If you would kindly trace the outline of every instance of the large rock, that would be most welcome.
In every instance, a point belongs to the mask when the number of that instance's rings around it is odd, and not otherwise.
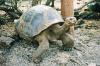
[[[1,36],[0,39],[0,48],[5,48],[9,47],[12,41],[13,41],[15,40],[9,37]]]

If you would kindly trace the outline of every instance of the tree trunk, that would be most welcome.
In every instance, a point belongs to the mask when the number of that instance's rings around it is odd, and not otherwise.
[[[47,6],[49,6],[52,0],[47,0],[46,3]]]
[[[51,7],[54,7],[54,0],[47,0],[46,3],[47,6],[50,6],[51,3]]]
[[[52,0],[51,8],[52,7],[54,7],[54,0]]]
[[[0,6],[0,10],[2,10],[9,14],[12,18],[18,18],[22,15],[22,11],[21,11],[18,9],[13,8],[15,7],[11,8],[11,6],[6,6],[2,5],[4,6]]]
[[[74,11],[73,4],[73,0],[61,0],[61,14],[64,19],[67,17],[74,16]]]

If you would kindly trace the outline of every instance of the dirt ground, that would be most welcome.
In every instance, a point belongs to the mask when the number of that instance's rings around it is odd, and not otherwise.
[[[15,33],[15,28],[14,28],[15,26],[13,22],[5,24],[6,25],[0,25],[0,43],[1,41],[0,46],[0,66],[100,66],[100,19],[99,21],[93,20],[89,20],[86,22],[90,21],[96,26],[98,26],[98,28],[93,27],[95,26],[90,27],[87,29],[84,27],[87,25],[83,25],[85,26],[81,28],[77,28],[75,31],[75,46],[72,51],[64,51],[60,50],[58,45],[50,45],[50,47],[47,52],[45,52],[42,56],[43,60],[39,63],[38,64],[34,63],[33,64],[32,57],[33,53],[35,50],[34,46],[28,42],[24,40],[22,40],[14,42],[12,46],[10,44],[14,39],[12,37]],[[3,41],[5,42],[7,43],[3,43]]]

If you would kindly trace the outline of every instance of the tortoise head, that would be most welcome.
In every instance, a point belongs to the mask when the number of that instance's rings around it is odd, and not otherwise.
[[[76,23],[77,19],[74,17],[69,17],[65,19],[65,23],[70,26],[74,26]]]

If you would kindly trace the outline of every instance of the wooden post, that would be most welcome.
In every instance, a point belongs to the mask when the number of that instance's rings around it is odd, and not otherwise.
[[[73,4],[73,0],[61,0],[61,14],[64,19],[67,17],[74,16],[74,9]]]

